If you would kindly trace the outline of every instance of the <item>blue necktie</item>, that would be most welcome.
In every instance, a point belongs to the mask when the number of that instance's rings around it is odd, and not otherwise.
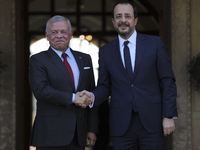
[[[128,46],[127,46],[129,42],[130,41],[125,41],[124,44],[124,55],[125,67],[130,79],[132,78],[132,73],[133,75],[132,68],[130,55],[130,51]]]

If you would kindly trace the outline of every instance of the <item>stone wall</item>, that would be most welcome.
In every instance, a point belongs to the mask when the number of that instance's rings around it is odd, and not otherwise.
[[[199,10],[200,5],[200,1],[198,0],[191,0],[191,37],[191,56],[195,56],[196,54],[200,52],[200,16],[200,8]],[[193,150],[200,150],[200,93],[197,92],[193,90],[192,95],[192,132],[192,140]]]
[[[16,48],[15,50],[16,45],[15,40],[15,0],[0,0],[0,49],[3,53],[0,57],[0,58],[8,67],[6,71],[1,74],[0,75],[0,86],[1,84],[0,91],[0,150],[15,150],[15,133],[16,117],[15,98],[16,94],[15,93],[15,74],[16,66],[15,68],[16,60],[15,56]]]
[[[200,10],[199,11],[200,4],[200,0],[171,0],[171,6],[172,22],[171,20],[172,36],[171,40],[172,46],[172,62],[173,68],[175,73],[178,92],[177,103],[178,101],[178,110],[179,116],[176,122],[176,130],[173,136],[173,150],[200,150],[200,141],[199,143],[200,135],[200,103],[199,94],[192,89],[192,85],[189,81],[189,75],[187,71],[187,67],[186,67],[190,60],[191,56],[197,53],[197,51],[200,51],[199,38],[200,40],[200,28],[199,26],[200,22],[199,18]]]

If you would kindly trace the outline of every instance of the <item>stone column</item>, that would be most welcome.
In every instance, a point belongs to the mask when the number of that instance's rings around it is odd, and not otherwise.
[[[196,56],[196,54],[200,52],[200,18],[200,8],[199,10],[200,5],[200,1],[198,0],[191,0],[191,37],[192,38],[191,43],[191,56]],[[192,140],[193,150],[200,150],[200,92],[197,92],[193,90],[192,95]],[[200,67],[199,68],[200,70]]]
[[[189,81],[189,76],[188,74],[186,65],[188,64],[190,58],[191,52],[191,8],[190,1],[192,0],[171,0],[171,22],[172,36],[171,40],[172,50],[172,64],[176,78],[176,81],[178,93],[177,99],[178,107],[179,118],[175,121],[176,126],[176,130],[173,135],[173,150],[192,150],[192,122],[191,115],[192,117],[191,94],[191,86]]]
[[[15,35],[15,0],[0,0],[0,50],[4,53],[0,56],[0,60],[4,62],[8,67],[5,72],[3,72],[0,76],[0,86],[1,84],[0,91],[0,150],[15,150],[15,136],[16,128],[15,130],[16,122],[16,114],[15,99],[16,95],[15,86],[15,74],[16,66],[15,68],[16,61],[15,54],[16,50]]]

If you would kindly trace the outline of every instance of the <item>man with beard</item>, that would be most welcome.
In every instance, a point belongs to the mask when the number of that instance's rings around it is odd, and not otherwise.
[[[165,150],[165,138],[175,130],[174,117],[177,117],[176,98],[177,94],[174,76],[169,58],[165,47],[160,37],[141,34],[136,31],[135,27],[138,21],[136,8],[131,2],[119,2],[114,6],[112,14],[112,21],[115,28],[118,33],[118,38],[117,38],[104,46],[100,48],[99,57],[99,78],[97,87],[92,92],[82,91],[81,96],[85,94],[94,102],[90,107],[96,106],[100,104],[109,96],[111,96],[109,112],[110,110],[110,134],[112,137],[113,146],[114,150]]]

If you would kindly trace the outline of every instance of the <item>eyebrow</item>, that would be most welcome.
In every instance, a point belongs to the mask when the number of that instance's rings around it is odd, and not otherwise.
[[[115,15],[122,15],[123,13],[118,13]],[[129,13],[124,13],[126,15],[132,15]]]

